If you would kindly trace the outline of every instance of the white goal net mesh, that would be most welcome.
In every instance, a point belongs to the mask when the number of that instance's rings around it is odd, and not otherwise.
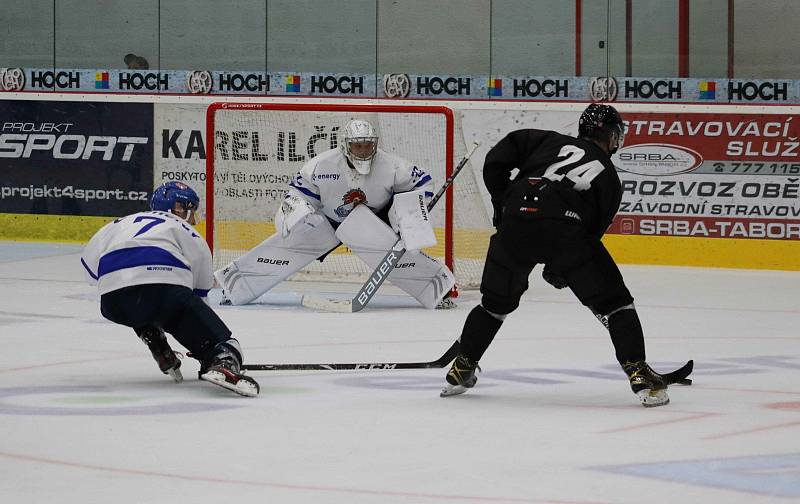
[[[351,118],[368,119],[378,131],[380,148],[407,159],[432,175],[436,191],[440,188],[466,151],[460,129],[451,112],[443,107],[431,107],[314,105],[238,104],[213,104],[208,111],[208,127],[213,130],[213,155],[207,158],[207,181],[211,195],[206,232],[211,238],[215,270],[222,267],[274,233],[273,218],[294,175],[312,156],[339,145],[338,132]],[[460,288],[474,287],[479,284],[490,228],[486,210],[481,200],[473,170],[468,166],[458,175],[448,196],[441,198],[431,213],[439,244],[425,251],[446,262],[454,270]],[[295,275],[293,279],[364,282],[372,270],[342,245],[322,261],[315,261]]]

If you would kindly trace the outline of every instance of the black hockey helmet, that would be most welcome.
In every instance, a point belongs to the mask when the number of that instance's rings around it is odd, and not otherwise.
[[[609,155],[613,155],[617,150],[623,146],[625,134],[625,127],[622,118],[615,108],[609,105],[592,103],[583,112],[579,120],[578,133],[579,137],[583,138],[598,139],[608,143],[609,149]]]

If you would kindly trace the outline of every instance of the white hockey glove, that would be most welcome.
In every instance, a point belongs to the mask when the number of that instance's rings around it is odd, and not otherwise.
[[[403,240],[407,250],[418,250],[435,245],[437,241],[427,209],[427,200],[424,190],[395,194],[393,204],[388,213],[390,224]]]
[[[276,231],[280,232],[281,236],[285,239],[289,234],[291,229],[304,219],[307,216],[315,212],[315,208],[307,201],[303,198],[289,192],[285,197],[275,216],[275,221]]]

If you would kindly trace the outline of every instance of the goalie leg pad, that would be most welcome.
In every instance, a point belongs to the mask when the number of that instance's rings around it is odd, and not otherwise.
[[[426,308],[433,309],[444,296],[455,284],[455,278],[448,268],[423,252],[417,251],[409,251],[404,254],[387,279],[393,284],[416,299]],[[398,239],[397,235],[366,206],[360,205],[354,209],[337,229],[336,236],[360,258],[372,268],[376,267]]]
[[[250,303],[282,281],[340,243],[336,237],[333,229],[327,219],[314,219],[315,214],[308,217],[285,238],[278,232],[222,269],[215,272],[214,276],[224,291],[225,296],[234,306]]]
[[[381,220],[365,205],[357,205],[338,227],[335,233],[336,237],[343,243],[353,250],[361,250],[379,253],[383,255],[391,248],[398,239],[398,235],[386,223]]]
[[[423,252],[418,251],[406,253],[389,276],[387,280],[415,298],[427,309],[434,309],[448,292],[452,290],[455,285],[455,277],[447,267]]]

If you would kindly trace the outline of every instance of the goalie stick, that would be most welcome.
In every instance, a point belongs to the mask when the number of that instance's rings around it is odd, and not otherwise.
[[[263,371],[302,370],[387,370],[410,369],[442,368],[446,366],[455,358],[459,351],[460,347],[459,341],[455,341],[442,356],[433,361],[427,362],[382,362],[360,363],[322,363],[300,364],[243,364],[240,368],[244,370]]]
[[[683,385],[692,385],[692,380],[688,376],[690,375],[693,369],[693,360],[689,360],[684,366],[674,371],[665,374],[657,373],[665,382],[668,385],[678,384]],[[594,315],[607,330],[609,329],[608,317],[593,311]]]
[[[312,296],[303,296],[302,305],[311,308],[327,311],[347,313],[360,311],[366,306],[402,257],[406,251],[402,239],[398,239],[374,270],[367,281],[352,299],[331,299]],[[426,208],[430,211],[446,191],[452,184],[455,178],[463,168],[475,150],[479,146],[479,142],[475,141],[454,170],[428,204]]]

